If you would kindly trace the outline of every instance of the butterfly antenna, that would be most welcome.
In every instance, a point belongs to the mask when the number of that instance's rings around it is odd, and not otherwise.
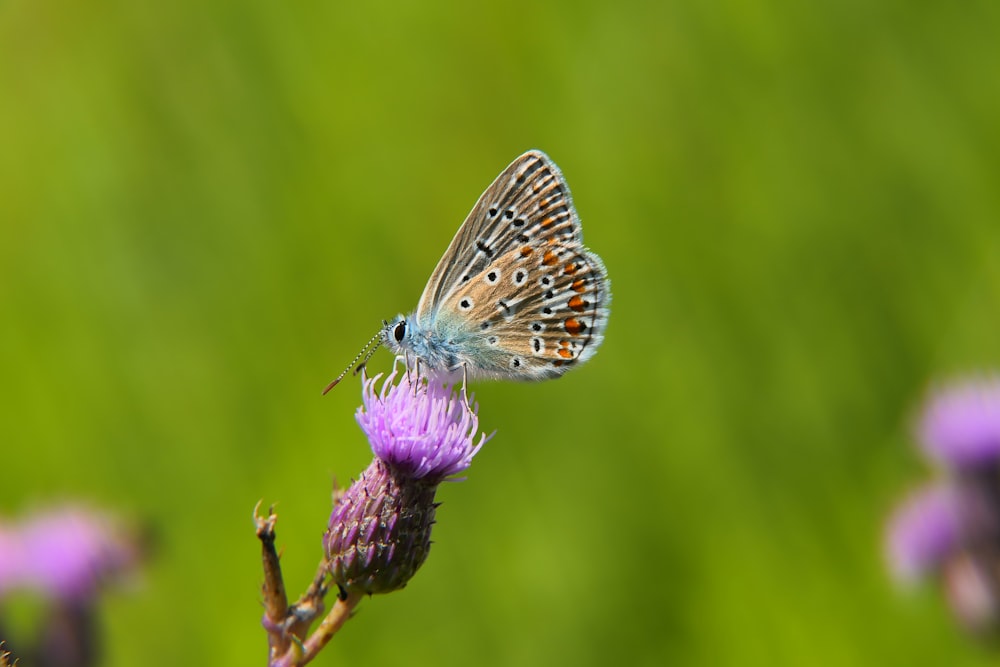
[[[364,355],[364,360],[354,369],[354,375],[362,369],[373,354],[379,347],[381,343],[380,339],[381,335],[381,331],[373,336],[363,347],[352,361],[332,382],[327,385],[321,394],[325,395],[342,380],[345,376],[355,365]]]
[[[368,351],[361,363],[354,369],[354,374],[356,374],[366,367],[368,361],[374,353],[381,345],[381,340],[368,350]]]

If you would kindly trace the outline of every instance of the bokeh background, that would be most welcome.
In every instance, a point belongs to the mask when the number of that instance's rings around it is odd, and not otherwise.
[[[368,600],[316,664],[549,665],[553,664],[980,665],[996,657],[962,636],[933,587],[900,594],[886,573],[881,535],[889,509],[928,473],[912,445],[911,420],[931,381],[1000,365],[1000,6],[990,2],[637,2],[377,3],[190,1],[156,3],[0,1],[0,511],[12,515],[46,502],[79,498],[152,524],[157,548],[138,589],[111,591],[101,603],[106,665],[263,664],[259,550],[250,518],[256,501],[277,502],[288,588],[300,593],[318,561],[333,477],[345,482],[365,468],[371,455],[353,420],[359,385],[349,381],[324,398],[319,392],[386,318],[414,307],[425,280],[475,199],[508,162],[529,147],[547,151],[568,178],[590,247],[608,264],[615,298],[605,346],[592,362],[554,383],[476,385],[483,427],[499,431],[462,482],[443,487],[432,556],[405,591]],[[389,368],[389,354],[380,351],[371,367]]]

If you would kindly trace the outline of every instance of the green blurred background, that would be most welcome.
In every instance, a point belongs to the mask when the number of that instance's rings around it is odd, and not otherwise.
[[[1000,6],[991,2],[509,2],[490,7],[464,3],[94,2],[0,1],[0,512],[15,513],[52,500],[83,499],[153,523],[159,544],[139,590],[113,592],[101,602],[107,665],[263,664],[259,551],[250,517],[257,499],[279,503],[278,534],[290,592],[303,590],[319,557],[333,475],[344,482],[367,466],[371,452],[352,418],[360,395],[353,381],[322,397],[319,392],[386,318],[414,307],[428,274],[479,194],[511,159],[530,147],[548,151],[569,180],[590,247],[606,260],[615,296],[606,343],[594,360],[557,382],[476,385],[484,428],[498,431],[462,483],[443,486],[432,556],[404,592],[368,600],[316,664],[783,664],[986,664],[991,654],[965,640],[931,587],[901,596],[886,575],[881,543],[885,517],[900,496],[930,474],[911,446],[910,422],[930,380],[1000,364]],[[389,368],[389,354],[380,351],[371,367]]]

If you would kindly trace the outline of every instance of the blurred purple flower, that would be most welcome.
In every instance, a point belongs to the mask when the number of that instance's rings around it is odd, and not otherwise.
[[[960,545],[961,529],[960,505],[953,489],[932,485],[910,496],[895,512],[889,522],[887,545],[889,563],[893,573],[901,582],[912,583],[937,569]]]
[[[924,452],[942,467],[943,477],[912,497],[899,508],[890,522],[887,535],[889,561],[894,574],[905,583],[931,576],[940,584],[956,618],[963,627],[977,635],[996,635],[1000,630],[1000,376],[988,375],[936,389],[927,400],[918,423],[917,433]]]
[[[395,371],[383,381],[380,392],[375,387],[381,375],[363,381],[363,404],[356,416],[372,447],[376,458],[356,482],[336,500],[324,540],[330,571],[335,581],[346,590],[368,593],[386,593],[403,587],[425,560],[430,547],[430,534],[435,515],[434,497],[438,484],[468,469],[474,456],[490,437],[480,434],[477,443],[478,419],[476,412],[452,386],[420,380],[413,382],[404,374],[397,385]]]
[[[137,544],[110,516],[76,507],[66,507],[39,512],[16,522],[0,522],[0,598],[13,589],[33,590],[51,598],[65,600],[85,598],[93,594],[98,585],[107,578],[124,574],[132,569],[139,559]]]
[[[988,377],[953,385],[934,393],[925,407],[919,425],[919,435],[924,449],[931,458],[957,470],[966,470],[983,465],[996,464],[1000,459],[1000,378]]]

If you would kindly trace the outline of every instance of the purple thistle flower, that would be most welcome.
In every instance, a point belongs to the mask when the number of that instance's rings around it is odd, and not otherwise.
[[[0,597],[14,589],[34,590],[50,598],[64,600],[80,600],[90,597],[103,580],[124,574],[133,569],[140,557],[138,545],[132,537],[109,516],[77,508],[68,507],[42,512],[16,523],[0,524]]]
[[[434,495],[439,484],[468,468],[473,457],[491,436],[480,435],[477,444],[478,416],[450,386],[424,381],[412,383],[405,374],[397,385],[395,371],[384,380],[380,392],[374,388],[381,375],[363,380],[363,405],[355,415],[375,454],[375,459],[357,481],[336,500],[324,541],[330,571],[335,581],[348,592],[385,593],[404,587],[426,558],[430,547],[430,534],[435,515]]]
[[[892,572],[904,583],[912,583],[935,570],[960,546],[962,529],[961,509],[958,496],[951,488],[936,486],[930,486],[914,494],[897,509],[890,521],[887,533],[887,555]]]
[[[393,384],[396,374],[395,370],[385,380],[379,393],[374,387],[381,375],[365,379],[363,385],[363,406],[357,410],[356,419],[368,438],[376,457],[390,466],[396,473],[415,479],[441,480],[466,470],[475,455],[488,438],[482,435],[479,444],[473,444],[478,426],[478,417],[475,411],[468,409],[463,398],[457,395],[450,385],[422,382],[412,385],[405,375],[399,385]]]
[[[935,392],[928,401],[919,424],[919,435],[925,452],[932,458],[954,469],[962,471],[998,463],[1000,459],[1000,378],[988,377],[957,384]]]
[[[896,513],[889,525],[887,542],[890,564],[897,577],[907,583],[932,574],[941,586],[956,618],[968,631],[980,635],[1000,634],[1000,375],[986,375],[934,390],[927,400],[916,429],[922,449],[931,460],[941,464],[943,475],[928,488],[910,498]]]

